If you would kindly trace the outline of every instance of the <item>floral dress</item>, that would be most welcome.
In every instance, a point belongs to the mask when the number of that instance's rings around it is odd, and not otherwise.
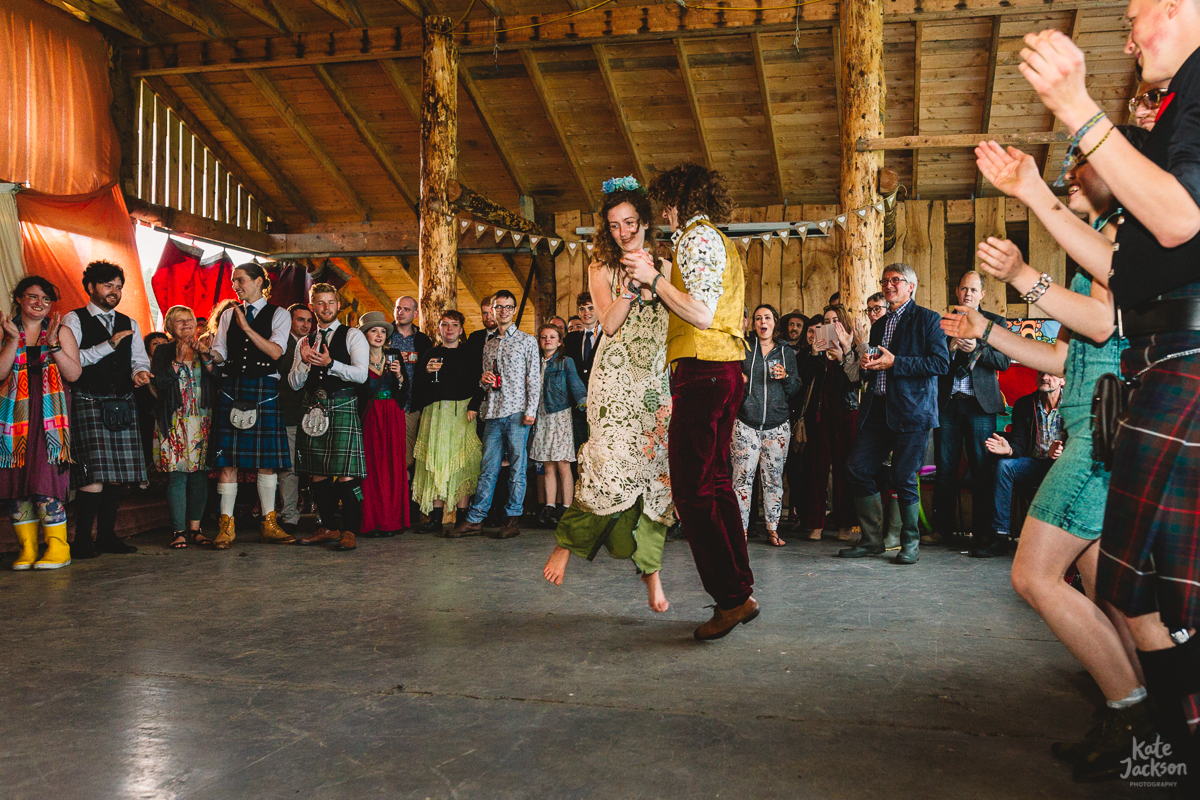
[[[206,468],[207,448],[211,427],[211,411],[200,407],[202,371],[203,367],[198,359],[187,365],[174,364],[181,391],[182,405],[173,415],[165,437],[156,425],[154,430],[153,457],[156,468],[163,472],[193,472]]]

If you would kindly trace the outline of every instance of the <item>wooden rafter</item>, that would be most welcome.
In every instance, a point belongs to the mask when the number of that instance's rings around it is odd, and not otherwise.
[[[357,278],[374,298],[378,302],[386,309],[390,309],[395,302],[376,280],[356,256],[350,256],[345,259],[353,276]]]
[[[1084,9],[1080,8],[1073,11],[1067,34],[1073,41],[1078,31],[1081,20],[1084,14]],[[1039,164],[1040,171],[1044,174],[1053,148],[1052,146],[1047,146],[1040,155]],[[1054,118],[1052,130],[1055,132],[1063,132],[1064,128],[1061,122],[1056,118]],[[1134,80],[1136,81],[1136,70]]]
[[[185,74],[182,78],[217,120],[267,173],[293,206],[311,221],[316,221],[315,213],[302,194],[273,159],[268,155],[264,149],[249,133],[241,122],[234,116],[208,83],[201,76]]]
[[[527,50],[521,50],[521,57],[539,100],[558,141],[571,172],[586,203],[586,207],[590,209],[595,207],[593,196],[582,172],[577,154],[566,133],[558,114],[554,111],[554,106],[540,68],[533,53]]]
[[[368,23],[356,0],[340,0],[341,4],[345,7],[350,21],[355,27],[364,28],[368,27]]]
[[[312,155],[325,170],[337,188],[350,203],[361,218],[366,219],[370,217],[370,210],[326,149],[315,137],[283,97],[276,86],[265,74],[257,70],[247,70],[246,74],[259,90],[283,121],[307,147]]]
[[[603,45],[593,45],[593,50],[605,85],[612,109],[617,118],[622,135],[639,181],[644,187],[648,182],[648,171],[637,149],[629,119],[616,87],[606,49]]]
[[[430,12],[425,3],[420,0],[395,0],[395,2],[419,20],[423,20]]]
[[[686,95],[703,156],[704,166],[710,169],[714,166],[704,127],[703,120],[691,74],[690,66],[685,45],[683,39],[675,39],[676,56],[684,86]]]
[[[772,9],[749,6],[717,10],[685,9],[673,3],[655,5],[611,7],[578,16],[568,13],[551,15],[500,17],[500,27],[511,26],[497,42],[491,20],[467,19],[455,37],[460,55],[575,45],[638,43],[659,40],[745,34],[750,27],[762,33],[789,32],[796,28],[795,8]],[[422,26],[413,22],[345,32],[345,37],[326,34],[264,37],[226,42],[175,42],[166,48],[132,48],[131,75],[160,74],[375,60],[398,57],[420,57],[422,50]],[[888,3],[888,22],[972,18],[1044,11],[1046,0],[999,0],[986,6],[964,3],[960,0],[896,0]],[[836,18],[837,3],[829,2],[805,7],[801,28],[829,29]],[[1056,11],[1080,8],[1123,9],[1127,0],[1054,0]],[[349,26],[363,26],[339,0],[311,0]],[[174,3],[170,0],[145,0],[152,3]]]
[[[172,17],[188,27],[211,38],[226,38],[230,34],[220,19],[203,13],[195,13],[183,7],[172,0],[140,0],[146,4]],[[197,5],[198,10],[202,7]]]
[[[156,46],[165,44],[165,39],[155,27],[153,22],[149,18],[145,8],[135,0],[114,0],[118,7],[124,15],[141,33],[141,38]]]
[[[289,0],[263,0],[267,6],[280,20],[283,24],[287,32],[294,33],[298,33],[302,31],[302,25],[293,8],[289,3]]]
[[[914,27],[913,122],[912,133],[914,137],[921,135],[923,57],[924,35],[924,21],[915,21]],[[912,192],[914,196],[919,196],[920,154],[918,150],[912,154]]]
[[[148,42],[153,41],[145,37],[141,29],[129,19],[117,13],[110,9],[88,0],[45,0],[50,4],[68,11],[75,10],[83,13],[100,22],[133,38]]]
[[[352,104],[348,95],[324,65],[314,65],[313,70],[319,80],[338,106],[364,144],[370,151],[415,214],[418,201],[417,195],[405,180],[393,158],[382,142],[369,127],[366,121]]]
[[[993,16],[992,23],[988,61],[980,130],[986,134],[991,133],[991,116],[995,85],[997,62],[999,51],[1000,32],[1002,19],[998,16]],[[982,172],[977,170],[974,189],[974,197],[982,196],[984,180]]]
[[[378,62],[381,67],[390,80],[413,119],[419,124],[420,120],[420,100],[404,78],[397,62],[391,59],[386,59]]]
[[[991,139],[1002,145],[1012,145],[1017,146],[1067,142],[1068,138],[1064,132],[1040,132],[1024,134],[1004,134],[988,135],[982,133],[900,137],[858,140],[856,150],[862,152],[871,151],[906,150],[962,148],[973,148],[981,141]]]
[[[761,37],[759,31],[752,31],[751,39],[763,111],[772,159],[773,175],[775,181],[777,196],[780,202],[786,200],[788,195],[785,190],[779,144],[772,108],[770,93],[765,67]]]
[[[227,2],[266,26],[284,34],[296,32],[298,28],[286,22],[280,14],[278,8],[275,4],[260,5],[254,0],[225,0]]]
[[[162,78],[153,77],[145,79],[154,94],[174,112],[191,134],[205,146],[221,166],[229,172],[254,198],[257,203],[272,219],[283,221],[284,217],[275,201],[253,181],[240,163],[236,161],[223,145],[179,98],[172,88]]]
[[[470,100],[497,154],[508,173],[510,178],[520,195],[528,194],[526,188],[528,184],[505,145],[497,134],[498,125],[485,102],[477,85],[469,73],[468,67],[459,59],[459,81]]]
[[[465,290],[468,298],[474,306],[478,307],[480,303],[481,298],[485,296],[463,264],[461,258],[457,261],[457,278]]]

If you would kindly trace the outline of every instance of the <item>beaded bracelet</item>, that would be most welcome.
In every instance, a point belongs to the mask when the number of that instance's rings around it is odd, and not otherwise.
[[[1083,160],[1089,159],[1107,140],[1111,134],[1117,127],[1113,124],[1097,144],[1082,156]]]
[[[1038,281],[1030,291],[1022,296],[1022,300],[1028,304],[1035,304],[1046,292],[1054,281],[1047,273],[1043,272],[1040,276]]]
[[[1066,175],[1077,166],[1082,155],[1079,149],[1079,144],[1089,131],[1103,120],[1107,118],[1105,112],[1100,111],[1090,119],[1074,134],[1070,137],[1068,146],[1059,175],[1053,185],[1059,187],[1065,185]]]
[[[987,325],[983,334],[980,338],[980,342],[986,344],[991,333],[994,325],[994,320],[989,319]]]
[[[650,286],[650,292],[657,297],[658,295],[656,287],[658,280],[662,278],[662,274],[658,274],[653,280]]]

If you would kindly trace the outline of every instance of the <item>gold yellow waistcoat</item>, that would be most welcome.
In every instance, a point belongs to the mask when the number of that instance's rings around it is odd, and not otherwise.
[[[666,360],[668,364],[683,358],[695,358],[705,361],[728,362],[745,360],[745,351],[742,325],[745,299],[744,276],[744,263],[733,242],[706,219],[699,219],[687,226],[678,241],[691,230],[702,225],[713,228],[721,237],[725,247],[727,263],[722,280],[722,292],[710,327],[703,332],[671,312],[668,325]],[[678,248],[673,254],[673,266],[670,282],[680,292],[687,292],[679,265]]]

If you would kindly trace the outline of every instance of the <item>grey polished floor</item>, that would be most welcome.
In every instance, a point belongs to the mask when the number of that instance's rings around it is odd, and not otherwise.
[[[142,552],[78,563],[58,572],[0,574],[4,620],[0,635],[0,797],[62,800],[300,798],[1075,798],[1150,796],[1122,785],[1078,786],[1048,754],[1050,741],[1084,732],[1097,696],[1089,679],[1008,586],[1009,559],[982,561],[930,548],[915,567],[835,559],[836,542],[792,542],[778,550],[750,541],[763,616],[717,643],[696,643],[690,631],[709,614],[686,544],[668,544],[663,575],[672,610],[654,615],[629,562],[572,560],[563,588],[546,585],[539,573],[553,543],[548,531],[530,531],[511,541],[417,537],[361,541],[358,551],[345,554],[260,544],[251,532],[229,552],[164,550],[165,534],[136,537]]]

